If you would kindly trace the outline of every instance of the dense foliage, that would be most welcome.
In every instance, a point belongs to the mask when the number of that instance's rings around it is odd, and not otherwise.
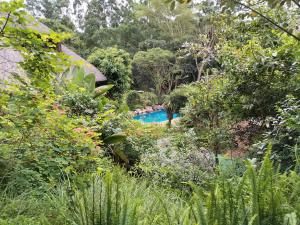
[[[53,183],[63,179],[67,176],[70,180],[76,174],[85,173],[94,167],[97,163],[97,156],[99,152],[92,140],[86,135],[84,131],[76,132],[76,128],[82,125],[77,121],[71,120],[59,109],[55,109],[53,99],[44,99],[42,93],[35,89],[29,86],[6,90],[1,89],[1,130],[2,128],[0,146],[1,150],[2,180],[2,185],[9,182],[9,187],[14,189],[14,191],[21,191],[32,186],[39,187],[43,181]]]
[[[0,224],[24,224],[141,225],[157,224],[208,225],[298,225],[300,220],[299,100],[300,87],[299,2],[291,0],[252,0],[193,1],[174,0],[164,1],[70,0],[27,0],[25,5],[22,0],[0,1]],[[86,74],[82,66],[91,66],[86,62],[76,62],[59,50],[62,41],[100,70],[108,80],[98,83],[94,74]],[[147,124],[133,119],[134,115],[158,110],[165,109],[167,121]],[[43,32],[38,22],[25,11],[27,10],[55,31]],[[16,63],[9,56],[20,54]],[[180,118],[173,119],[175,112]]]
[[[289,96],[288,99],[283,102],[282,105],[277,107],[278,116],[268,119],[268,129],[264,136],[264,140],[258,143],[253,146],[253,150],[257,155],[261,157],[264,153],[266,149],[268,143],[272,143],[273,148],[272,155],[272,159],[281,166],[281,170],[285,170],[296,167],[296,163],[299,158],[299,136],[300,138],[299,130],[299,100],[297,100],[293,97]]]
[[[118,98],[127,91],[128,91],[130,87],[132,82],[131,73],[131,60],[129,55],[126,51],[115,48],[108,48],[106,49],[97,49],[89,56],[88,60],[98,68],[98,69],[104,73],[107,78],[109,83],[113,84],[114,86],[109,93],[113,97]]]
[[[135,77],[134,75],[136,85],[141,88],[146,90],[153,89],[158,96],[162,96],[165,93],[169,93],[176,82],[175,76],[172,71],[174,62],[174,54],[168,50],[164,50],[159,48],[153,48],[146,51],[140,51],[135,54],[133,59],[133,63],[135,68]]]

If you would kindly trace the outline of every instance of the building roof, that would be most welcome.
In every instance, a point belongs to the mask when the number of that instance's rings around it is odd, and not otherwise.
[[[25,72],[18,63],[23,61],[23,58],[20,52],[15,50],[11,48],[1,48],[0,51],[0,80],[3,81],[8,81],[13,80],[11,73],[16,73],[22,76],[25,76]]]
[[[21,53],[11,48],[5,48],[0,48],[0,79],[8,81],[13,78],[9,75],[12,73],[17,73],[20,75],[25,75],[25,71],[22,69],[18,63],[23,61],[23,57]],[[97,68],[77,54],[71,50],[66,46],[62,44],[61,49],[65,54],[70,56],[72,62],[80,62],[83,68],[87,74],[94,73],[96,78],[96,82],[107,81],[106,77]],[[39,32],[48,34],[53,31],[45,25],[39,22],[35,21],[35,22],[29,24],[28,27]]]

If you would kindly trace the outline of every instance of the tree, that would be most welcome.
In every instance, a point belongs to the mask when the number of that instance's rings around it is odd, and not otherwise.
[[[26,0],[26,7],[30,13],[31,12],[35,17],[44,17],[50,19],[57,19],[61,18],[66,15],[65,11],[69,11],[70,1],[68,0]]]
[[[272,145],[272,149],[271,156],[274,162],[280,165],[280,170],[285,171],[296,167],[300,149],[300,100],[292,96],[288,96],[286,100],[282,103],[277,106],[276,109],[277,115],[274,117],[268,119],[267,126],[267,130],[263,136],[263,140],[259,142],[252,146],[252,150],[254,153],[255,157],[262,157],[265,152],[267,151],[267,147],[270,142]]]
[[[300,8],[300,4],[298,0],[266,0],[260,1],[238,0],[222,0],[221,3],[224,6],[233,9],[236,7],[242,7],[242,9],[248,10],[252,13],[251,14],[256,16],[257,15],[262,18],[268,23],[273,26],[277,29],[283,32],[292,37],[298,41],[300,41],[300,37],[295,33],[293,33],[297,30],[296,26],[292,27],[287,22],[286,20],[284,24],[283,24],[275,18],[278,16],[274,15],[270,15],[269,11],[264,10],[266,2],[270,8],[275,9],[285,10],[285,7],[291,8],[290,9],[289,13],[293,13],[294,9],[298,7],[298,11]],[[296,10],[296,15],[297,13],[297,8]]]
[[[175,60],[175,56],[172,52],[158,48],[154,48],[146,51],[140,51],[136,53],[133,59],[133,64],[135,68],[136,73],[134,73],[134,78],[138,84],[148,82],[147,85],[148,88],[154,88],[157,95],[161,98],[162,94],[168,93],[177,85],[178,79],[173,72]]]
[[[267,33],[266,38],[254,37],[241,46],[239,42],[227,42],[220,51],[219,58],[224,68],[224,72],[228,75],[231,85],[228,86],[227,93],[227,99],[231,106],[232,110],[236,116],[244,119],[255,118],[264,119],[269,116],[275,116],[276,112],[275,107],[277,103],[283,101],[288,94],[292,94],[299,97],[299,93],[295,87],[295,81],[299,78],[300,66],[297,60],[297,53],[299,50],[299,43],[291,37],[286,35],[276,35],[269,44],[269,38]]]
[[[188,98],[189,93],[188,86],[182,86],[173,90],[170,94],[165,97],[164,103],[164,107],[165,107],[168,119],[168,126],[171,127],[171,122],[173,118],[174,113],[179,113],[180,109],[182,109],[186,105]]]
[[[10,71],[14,82],[10,82],[0,85],[0,127],[1,131],[0,144],[0,158],[7,164],[14,165],[7,170],[5,176],[0,177],[2,182],[9,180],[15,183],[14,188],[19,192],[25,189],[44,186],[45,182],[61,181],[66,177],[71,180],[74,175],[92,170],[98,159],[92,156],[92,151],[96,150],[92,139],[83,133],[77,133],[73,130],[78,127],[78,121],[69,118],[61,111],[54,107],[57,97],[53,90],[54,77],[69,65],[68,58],[56,51],[56,46],[61,40],[59,35],[53,32],[45,34],[28,27],[33,25],[34,21],[26,12],[21,0],[0,3],[1,16],[0,21],[0,48],[13,49],[19,52],[24,59],[19,65],[26,71],[20,70],[16,72]]]
[[[198,73],[197,77],[197,81],[199,81],[203,78],[203,74],[205,70],[206,65],[215,60],[216,52],[215,46],[216,44],[216,38],[214,34],[212,29],[210,33],[206,35],[199,35],[197,41],[188,43],[188,42],[183,45],[183,49],[181,51],[185,52],[187,55],[191,55],[193,58],[195,62]]]
[[[272,9],[276,8],[283,9],[287,8],[291,9],[297,13],[297,8],[299,11],[300,5],[299,0],[264,0],[260,1],[240,0],[221,0],[220,2],[222,7],[231,10],[239,7],[240,12],[243,10],[250,11],[251,15],[257,15],[263,19],[268,23],[276,28],[297,40],[300,41],[300,39],[298,35],[293,32],[297,31],[297,26],[294,26],[291,32],[291,26],[286,26],[287,22],[286,20],[284,24],[275,20],[276,14],[270,17],[269,10],[263,10],[266,4]],[[190,0],[170,0],[170,7],[173,11],[175,9],[176,1],[180,4],[186,4],[192,1]]]
[[[140,4],[135,4],[135,16],[140,22],[145,24],[152,29],[151,39],[166,40],[169,44],[170,49],[173,48],[178,48],[183,41],[191,39],[197,30],[197,21],[195,15],[192,10],[184,5],[178,6],[173,12],[163,1],[157,0],[150,0]]]
[[[95,43],[98,43],[98,38],[103,40],[102,35],[104,34],[107,39],[112,39],[116,36],[108,36],[115,30],[112,28],[116,28],[122,24],[127,23],[131,20],[132,16],[131,7],[131,1],[101,0],[90,0],[87,7],[87,11],[84,17],[84,22],[82,28],[85,31],[83,36],[87,43],[87,46],[91,47],[91,46],[95,47]],[[98,47],[105,47],[100,44],[98,44]],[[109,35],[105,35],[106,32]],[[115,45],[116,43],[112,44]]]
[[[228,79],[220,77],[210,78],[208,81],[201,81],[190,87],[186,107],[181,110],[183,117],[181,121],[184,127],[194,128],[198,135],[200,140],[204,146],[213,151],[215,155],[215,161],[217,165],[219,162],[219,154],[229,146],[232,144],[232,140],[230,136],[229,127],[230,117],[228,105],[224,99],[225,95],[225,91],[228,85]]]
[[[131,59],[129,53],[121,49],[118,49],[114,47],[103,49],[96,49],[88,58],[89,62],[96,66],[99,70],[103,72],[107,78],[108,82],[115,86],[109,91],[109,95],[115,98],[120,98],[125,92],[129,90],[132,83],[131,64]]]

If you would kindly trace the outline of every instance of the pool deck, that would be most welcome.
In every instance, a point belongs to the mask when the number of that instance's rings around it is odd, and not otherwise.
[[[143,124],[150,124],[162,126],[166,126],[168,122],[169,121],[157,122],[147,122],[147,123],[142,121],[138,121],[141,122]],[[180,117],[176,117],[178,118],[174,118],[171,122],[171,125],[175,125],[180,121]]]

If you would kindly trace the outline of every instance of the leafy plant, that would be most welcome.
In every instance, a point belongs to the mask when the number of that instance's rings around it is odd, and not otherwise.
[[[270,157],[270,148],[260,169],[256,169],[250,161],[246,162],[247,169],[242,177],[236,177],[228,179],[221,175],[215,177],[208,187],[200,187],[190,183],[193,190],[192,196],[185,201],[181,198],[173,195],[169,192],[163,191],[160,187],[149,185],[145,182],[124,176],[123,174],[116,170],[97,175],[88,189],[76,189],[72,199],[71,205],[74,210],[75,221],[80,224],[159,224],[163,225],[168,224],[174,224],[187,225],[198,224],[202,225],[209,224],[224,225],[249,224],[266,225],[270,224],[279,225],[283,224],[292,225],[297,224],[299,217],[299,175],[294,172],[287,174],[280,174],[274,170]]]
[[[54,32],[50,32],[49,34],[42,33],[33,27],[37,24],[33,17],[28,14],[25,9],[25,6],[22,0],[14,0],[9,2],[1,2],[0,7],[1,14],[0,25],[1,28],[0,33],[1,43],[0,48],[11,48],[20,53],[23,59],[20,65],[24,71],[22,72],[24,76],[28,76],[30,79],[33,86],[43,91],[47,94],[51,93],[53,89],[51,83],[55,75],[64,71],[70,64],[68,56],[61,52],[56,52],[57,45],[69,35],[63,34],[58,34]]]
[[[111,152],[122,151],[126,155],[128,160],[125,161],[127,167],[131,167],[139,161],[142,153],[147,152],[151,152],[155,150],[156,140],[164,135],[164,129],[160,127],[153,125],[144,125],[137,121],[132,121],[131,116],[121,115],[116,116],[110,120],[106,121],[103,126],[102,132],[104,137],[108,137],[114,134],[120,133],[126,135],[126,139],[121,143],[117,144],[111,148],[107,149],[107,153],[110,154]],[[121,161],[125,162],[121,157]],[[119,156],[115,161],[118,161]]]
[[[282,36],[276,35],[272,39],[277,41],[276,46],[268,44],[270,40],[257,37],[252,37],[241,47],[235,43],[227,42],[221,50],[220,57],[225,69],[225,73],[228,74],[230,85],[228,85],[226,92],[226,98],[235,116],[244,119],[257,118],[262,120],[269,116],[275,116],[276,110],[276,104],[284,100],[287,94],[298,96],[295,86],[295,82],[297,82],[299,74],[299,64],[296,59],[296,53],[299,46],[297,42],[291,38],[284,35]]]
[[[54,184],[60,180],[64,180],[67,175],[70,179],[77,174],[82,174],[91,170],[97,163],[99,153],[92,139],[83,132],[77,132],[76,130],[80,124],[75,120],[68,118],[63,112],[58,109],[53,108],[54,100],[50,98],[45,99],[43,93],[29,85],[18,87],[11,86],[1,90],[1,107],[0,126],[2,131],[0,138],[1,157],[8,167],[5,174],[0,178],[7,182],[18,192],[27,186],[37,187],[40,183],[47,182]]]
[[[228,86],[228,81],[226,78],[218,77],[213,77],[207,81],[203,81],[195,85],[192,90],[185,108],[181,110],[183,117],[181,123],[183,127],[192,128],[197,132],[204,147],[208,148],[214,152],[216,164],[218,164],[218,155],[221,154],[224,149],[232,145],[233,141],[229,129],[230,120],[229,107],[224,100],[226,87]]]
[[[168,130],[169,135],[163,138],[160,138],[155,145],[152,151],[146,151],[142,153],[140,162],[136,165],[136,169],[152,182],[158,185],[174,188],[181,190],[190,191],[190,187],[185,183],[192,182],[198,185],[206,185],[205,183],[214,176],[213,170],[214,166],[214,157],[211,151],[201,146],[197,133],[192,129],[187,130],[184,132],[174,132],[174,127],[173,130]]]
[[[115,86],[109,91],[109,95],[115,98],[120,98],[122,94],[129,90],[132,82],[131,73],[131,62],[130,55],[125,51],[120,49],[114,48],[108,48],[104,49],[96,49],[88,58],[89,62],[96,66],[99,70],[103,72],[107,78],[109,83],[113,84]]]
[[[300,111],[300,103],[297,99],[290,95],[281,105],[277,107],[277,117],[269,118],[267,123],[268,131],[264,135],[264,140],[253,145],[252,150],[252,154],[256,156],[261,157],[265,152],[267,148],[267,143],[272,143],[273,148],[272,155],[272,159],[275,163],[280,165],[282,171],[287,170],[295,167],[297,162],[297,156],[299,155],[300,149],[299,150],[300,140],[299,138],[300,134],[300,123],[299,119]]]
[[[57,84],[57,91],[62,94],[61,104],[68,107],[67,111],[69,116],[75,115],[77,116],[86,115],[91,116],[95,116],[98,112],[102,110],[104,106],[108,103],[108,99],[103,96],[114,86],[112,85],[104,85],[96,88],[95,83],[95,74],[86,74],[83,68],[77,67],[72,67],[69,71],[59,78]]]

